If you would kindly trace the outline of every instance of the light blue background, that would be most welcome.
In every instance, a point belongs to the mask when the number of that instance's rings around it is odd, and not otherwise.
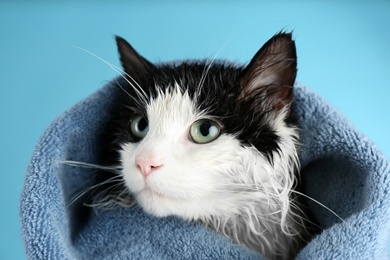
[[[24,259],[24,251],[21,238],[18,212],[20,195],[26,169],[35,144],[45,129],[56,116],[100,87],[116,75],[109,67],[94,57],[72,46],[76,44],[119,66],[113,35],[123,36],[143,55],[152,61],[163,61],[175,59],[212,57],[225,45],[218,57],[247,62],[267,39],[282,29],[293,30],[297,45],[299,69],[298,79],[330,102],[349,118],[351,122],[377,144],[389,157],[390,153],[390,107],[390,1],[278,1],[253,1],[249,2],[231,1],[155,1],[133,2],[127,1],[51,2],[47,1],[23,2],[0,1],[0,117],[1,121],[0,148],[1,167],[0,192],[0,259]]]

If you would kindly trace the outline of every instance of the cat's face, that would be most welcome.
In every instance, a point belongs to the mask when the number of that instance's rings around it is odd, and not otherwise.
[[[124,87],[123,105],[118,117],[120,131],[116,132],[123,177],[126,186],[144,210],[156,216],[177,215],[187,219],[202,219],[214,215],[223,215],[239,213],[242,202],[250,200],[263,200],[266,207],[273,209],[275,196],[287,187],[291,188],[296,158],[295,142],[297,137],[296,129],[287,123],[292,99],[292,89],[296,73],[296,61],[295,46],[290,34],[278,34],[263,46],[247,67],[243,68],[220,63],[197,62],[155,66],[140,56],[121,38],[117,38],[118,47],[129,85]]]

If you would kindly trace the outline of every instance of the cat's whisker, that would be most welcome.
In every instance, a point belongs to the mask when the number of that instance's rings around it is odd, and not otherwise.
[[[244,189],[238,190],[239,189],[235,190],[232,190],[230,195],[237,197],[235,198],[239,198],[238,196],[242,195],[242,199],[249,200],[260,200],[262,199],[267,202],[263,204],[267,204],[269,206],[275,207],[279,207],[280,205],[279,201],[281,196],[277,195],[268,193],[263,195],[262,197],[258,195],[262,194],[264,193],[259,192],[259,190],[254,191],[248,190],[242,190]],[[227,191],[227,190],[222,189],[218,190],[219,189],[215,189],[214,192],[219,192],[226,195]],[[252,196],[256,193],[257,197]],[[272,203],[271,201],[272,198]]]
[[[82,162],[69,160],[61,160],[63,161],[58,161],[58,163],[70,166],[77,167],[87,168],[100,170],[104,170],[119,174],[120,174],[121,170],[121,167],[119,166],[111,166],[113,165],[107,166],[89,163]]]
[[[135,80],[122,69],[119,67],[109,62],[92,52],[88,50],[81,47],[74,45],[70,45],[73,47],[83,51],[91,55],[106,64],[125,80],[137,93],[143,100],[146,105],[147,99],[147,95],[144,90],[140,87],[139,83]],[[133,96],[124,89],[119,83],[118,85],[128,96],[132,97]],[[132,80],[136,85],[136,86],[127,79],[123,74],[124,74]]]
[[[305,194],[294,190],[291,190],[291,192],[303,197],[304,197],[317,204],[327,210],[342,222],[345,223],[345,220],[338,215],[338,214],[328,207],[323,204],[317,200],[316,200]]]
[[[101,182],[89,187],[83,191],[79,193],[74,197],[72,199],[69,204],[69,206],[73,204],[80,199],[86,195],[86,194],[91,193],[91,194],[95,192],[98,188],[102,186],[110,183],[114,183],[118,181],[118,178],[119,180],[121,176],[115,176],[113,177],[102,182]]]
[[[233,183],[228,183],[224,186],[228,187],[241,194],[252,194],[261,191],[259,188],[254,186],[247,183],[237,183],[231,184]],[[300,196],[302,196],[312,201],[322,207],[328,211],[336,217],[343,222],[345,222],[346,221],[342,218],[336,213],[328,207],[323,204],[317,200],[314,199],[307,195],[297,191],[293,190],[289,191]],[[268,193],[266,194],[269,198],[273,197],[277,198],[281,195],[277,193],[272,194]],[[294,204],[296,203],[291,203],[291,205],[295,205],[298,210],[301,208],[298,206]],[[221,192],[226,192],[226,190],[221,190]],[[302,213],[304,213],[303,210]]]
[[[125,76],[121,75],[120,75],[122,79],[123,79],[133,88],[136,93],[136,95],[134,96],[130,95],[126,90],[121,84],[118,80],[119,79],[115,78],[116,84],[117,86],[127,94],[134,103],[138,105],[138,107],[145,107],[148,103],[148,102],[147,98],[142,95],[134,86]]]
[[[125,74],[127,76],[123,76],[123,74],[121,74],[121,77],[136,91],[137,95],[137,97],[134,97],[129,94],[125,90],[120,84],[117,80],[117,83],[123,91],[125,91],[134,101],[138,103],[139,102],[138,99],[141,99],[142,102],[144,107],[148,102],[148,97],[144,90],[140,86],[136,80],[127,73],[126,72],[121,70],[121,72]],[[136,84],[136,86],[131,82],[130,82],[129,78],[130,79]]]
[[[214,56],[213,58],[207,67],[206,66],[202,74],[201,78],[197,87],[197,100],[199,96],[200,97],[201,92],[204,85],[204,83],[211,67],[216,59],[220,53],[228,44],[232,40],[229,40],[222,46]]]
[[[126,79],[126,76],[125,79],[137,92],[138,93],[139,93],[138,90],[142,93],[141,98],[142,96],[145,102],[146,102],[148,98],[148,95],[146,93],[137,81],[130,75],[123,70],[120,69],[120,71],[121,71],[130,79],[136,84],[137,88],[135,88],[133,84]]]
[[[88,168],[90,169],[103,170],[114,173],[114,176],[106,180],[100,182],[87,188],[80,192],[75,196],[71,199],[68,206],[72,205],[82,198],[88,194],[94,197],[94,201],[92,204],[84,203],[86,206],[89,205],[102,204],[102,203],[96,202],[98,198],[102,197],[101,194],[108,196],[109,192],[114,192],[116,188],[122,186],[121,193],[122,195],[126,188],[124,188],[121,173],[121,167],[113,166],[106,166],[89,163],[67,160],[59,161],[59,163],[70,166],[75,167]],[[99,191],[101,192],[96,193],[97,190],[105,185],[111,184],[110,183],[114,184],[111,185],[104,190]],[[103,201],[108,200],[105,198],[101,200]],[[103,203],[107,204],[107,202]]]
[[[314,227],[320,230],[323,230],[323,228],[316,223],[310,220],[306,213],[301,207],[298,203],[293,202],[295,201],[291,201],[291,208],[295,210],[289,212],[290,215],[293,216],[294,221],[303,228],[307,230],[307,226],[303,223],[302,223],[297,220],[303,221],[311,225],[311,227]]]
[[[134,202],[134,201],[133,197],[129,194],[127,190],[124,186],[123,181],[114,180],[113,182],[117,184],[115,184],[110,186],[105,189],[94,195],[94,199],[92,203],[85,203],[84,205],[86,206],[104,208],[109,208],[114,206],[117,205],[129,207],[130,205],[131,207]],[[119,194],[118,192],[119,189]]]

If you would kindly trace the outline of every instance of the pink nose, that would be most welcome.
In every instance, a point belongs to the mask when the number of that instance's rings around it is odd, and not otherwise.
[[[135,162],[137,166],[140,170],[143,176],[147,177],[149,175],[154,171],[161,167],[163,164],[160,160],[156,158],[146,159],[146,160],[142,158],[137,157],[135,161]]]

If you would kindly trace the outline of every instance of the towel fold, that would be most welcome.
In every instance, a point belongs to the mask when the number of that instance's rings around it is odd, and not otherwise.
[[[95,163],[98,157],[102,131],[110,115],[118,89],[110,83],[74,106],[57,118],[48,128],[38,143],[28,168],[21,200],[20,212],[22,224],[22,232],[28,259],[262,259],[257,253],[238,245],[199,224],[186,222],[175,217],[157,218],[146,214],[138,207],[91,210],[71,201],[76,194],[94,185],[96,170],[65,165],[59,162],[67,160]],[[306,245],[298,255],[296,259],[378,259],[389,258],[388,245],[390,234],[390,163],[376,146],[360,133],[342,116],[321,98],[300,84],[295,84],[295,100],[292,112],[297,119],[300,129],[300,141],[299,154],[302,169],[301,173],[304,193],[334,211],[343,221],[314,201],[309,201],[309,207],[323,230]]]

